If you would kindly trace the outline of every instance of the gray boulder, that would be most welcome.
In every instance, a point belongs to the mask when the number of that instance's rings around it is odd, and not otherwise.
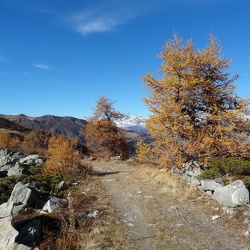
[[[60,199],[56,197],[50,197],[50,198],[46,203],[42,209],[40,213],[43,214],[51,213],[52,212],[59,209],[60,207],[60,205],[61,199]]]
[[[13,207],[13,202],[9,201],[11,202],[6,202],[0,205],[0,220],[1,218],[10,217],[8,216],[12,215]]]
[[[16,152],[16,153],[8,149],[6,149],[0,148],[0,177],[4,177],[8,176],[25,174],[29,174],[28,169],[29,166],[42,164],[45,160],[37,155],[30,155],[26,156],[26,155],[20,152]]]
[[[241,180],[236,180],[230,184],[223,187],[217,188],[216,188],[214,193],[212,197],[220,204],[227,207],[233,207],[242,205],[246,205],[249,201],[249,191]]]
[[[13,249],[13,247],[12,247],[15,241],[17,236],[18,236],[18,232],[11,224],[12,217],[8,217],[0,219],[0,250]]]
[[[196,187],[200,186],[200,178],[195,176],[191,176],[189,179],[190,183],[191,186]]]
[[[30,184],[23,184],[20,182],[18,182],[14,187],[10,197],[9,200],[9,201],[13,201],[14,204],[17,205],[21,203],[22,204],[30,205],[30,204],[34,202],[37,196],[35,195],[34,188],[35,187]]]
[[[13,215],[17,214],[18,212],[22,210],[29,205],[30,205],[35,202],[39,194],[38,190],[33,186],[30,184],[25,184],[25,185],[20,182],[18,182],[14,187],[12,191],[11,195],[7,202],[0,205],[0,218],[4,218]]]
[[[16,214],[23,209],[28,206],[35,202],[39,194],[38,190],[33,186],[30,184],[23,184],[20,182],[18,182],[13,189],[13,190],[9,199],[8,202],[13,202],[13,205],[12,214]]]
[[[36,165],[43,163],[43,159],[40,158],[39,155],[29,155],[25,157],[20,159],[19,162],[22,164],[29,165],[27,166]]]
[[[24,158],[26,155],[22,152],[13,152],[13,157],[19,159]]]
[[[218,183],[214,180],[202,180],[200,181],[201,185],[201,189],[204,191],[214,191],[218,188],[221,188],[222,186],[222,185]]]
[[[182,179],[189,184],[195,187],[199,187],[200,185],[200,180],[199,176],[203,171],[201,167],[195,161],[191,161],[187,163],[185,163],[180,167],[175,167],[170,170],[170,172],[173,172],[178,174],[181,175]]]
[[[4,155],[5,154],[1,155],[0,156],[0,174],[2,177],[6,177],[8,173],[9,170],[14,167],[18,160],[14,158],[10,157],[12,156]]]
[[[19,161],[20,158],[22,154],[15,153],[9,149],[6,149],[0,148],[0,168],[1,168],[6,165],[15,165],[16,162]]]
[[[19,176],[23,174],[29,174],[29,172],[27,166],[23,165],[20,165],[17,161],[16,164],[14,166],[10,167],[7,173],[8,176]]]
[[[186,170],[184,174],[189,176],[193,176],[198,177],[202,172],[201,168],[197,167],[193,167],[195,168],[190,168]]]

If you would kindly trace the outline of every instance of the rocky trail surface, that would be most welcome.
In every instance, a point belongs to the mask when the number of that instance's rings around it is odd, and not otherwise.
[[[250,207],[239,208],[233,211],[233,214],[228,210],[219,206],[212,198],[205,194],[201,194],[192,198],[184,198],[186,190],[182,195],[169,195],[166,189],[163,193],[162,188],[151,182],[151,177],[142,171],[140,167],[136,167],[122,162],[94,162],[94,170],[98,173],[98,178],[106,193],[119,218],[120,222],[125,224],[134,245],[131,249],[154,250],[180,249],[239,250],[245,250],[250,249],[250,237],[245,235],[246,227],[243,223],[244,218],[242,209],[250,213]]]

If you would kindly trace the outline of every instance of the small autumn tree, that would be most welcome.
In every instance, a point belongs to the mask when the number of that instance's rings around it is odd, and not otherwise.
[[[175,34],[174,39],[167,42],[164,50],[159,56],[162,61],[162,67],[159,72],[164,76],[156,80],[151,74],[147,74],[142,78],[146,85],[149,91],[149,97],[143,99],[152,115],[148,118],[147,127],[149,132],[154,140],[150,145],[140,142],[137,146],[138,159],[141,161],[146,161],[164,166],[170,166],[178,165],[191,160],[196,160],[201,163],[205,163],[214,157],[238,157],[249,158],[250,154],[250,143],[247,135],[250,123],[248,118],[249,112],[249,100],[238,97],[235,91],[235,87],[234,82],[238,79],[238,75],[230,76],[228,70],[230,65],[230,61],[220,54],[220,45],[211,34],[209,42],[203,50],[195,50],[192,40],[184,42]]]
[[[7,148],[17,151],[21,149],[21,144],[22,136],[14,134],[6,133],[0,133],[0,147]]]
[[[129,144],[125,136],[124,131],[117,127],[114,121],[119,118],[121,118],[124,116],[120,112],[116,111],[113,107],[114,102],[106,97],[102,95],[96,102],[96,106],[94,110],[93,116],[88,119],[88,123],[85,128],[84,135],[86,141],[86,145],[90,154],[90,155],[100,157],[109,157],[118,155],[124,158],[128,157],[129,151]]]
[[[81,163],[82,156],[81,152],[81,148],[79,142],[76,138],[67,138],[61,135],[53,134],[49,140],[48,145],[48,159],[45,165],[44,170],[45,173],[69,173],[75,175],[86,175],[88,170],[87,166]]]
[[[29,154],[35,154],[46,155],[48,148],[49,140],[52,136],[52,134],[51,132],[40,129],[36,129],[38,130],[33,130],[28,133],[25,135],[22,144],[23,151]]]

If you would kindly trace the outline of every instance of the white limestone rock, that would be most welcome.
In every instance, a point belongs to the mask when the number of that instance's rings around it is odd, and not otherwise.
[[[207,190],[211,191],[215,191],[217,188],[221,188],[222,186],[222,185],[218,183],[214,180],[203,180],[203,178],[200,182],[201,184],[201,188],[203,191],[207,191]]]
[[[212,197],[220,204],[227,207],[234,207],[242,205],[246,205],[249,201],[249,191],[241,180],[237,180],[225,186],[220,188],[216,188],[214,193]]]
[[[50,197],[50,198],[46,203],[42,209],[40,213],[43,214],[51,213],[52,212],[59,209],[60,207],[60,201],[62,200],[56,197]]]
[[[12,217],[10,216],[5,218],[0,219],[0,250],[12,249],[14,249],[10,247],[12,247],[19,233],[18,232],[11,224]]]

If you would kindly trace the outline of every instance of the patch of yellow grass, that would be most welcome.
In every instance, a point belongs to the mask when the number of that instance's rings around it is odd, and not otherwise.
[[[161,193],[163,193],[173,198],[188,199],[196,198],[199,194],[200,196],[200,191],[190,185],[186,184],[186,182],[185,181],[181,179],[181,177],[174,173],[172,173],[166,170],[159,170],[159,169],[143,165],[142,167],[139,167],[139,171],[142,175],[146,175],[150,184],[151,185],[156,187],[160,189]]]

